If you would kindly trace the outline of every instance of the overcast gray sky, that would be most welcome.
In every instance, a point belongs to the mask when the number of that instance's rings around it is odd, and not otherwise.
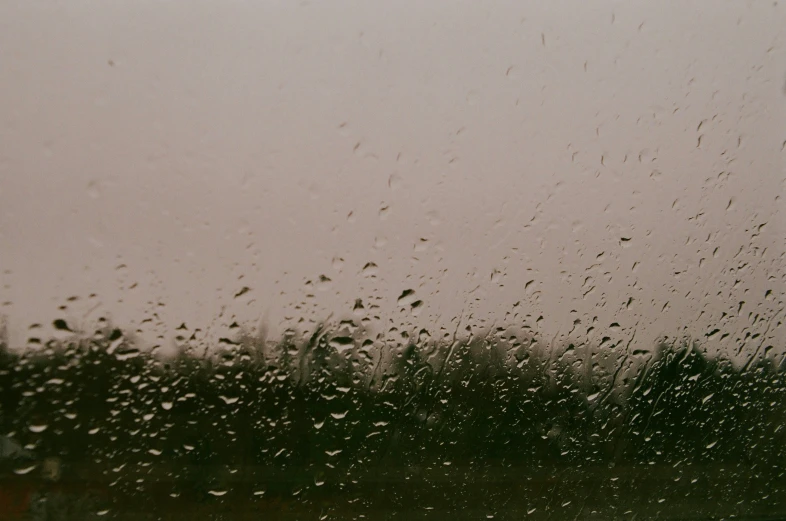
[[[148,338],[169,337],[181,322],[221,334],[232,320],[255,325],[263,316],[273,331],[315,320],[350,315],[358,298],[375,328],[451,326],[459,315],[469,326],[527,323],[549,338],[600,334],[651,342],[660,334],[687,333],[699,338],[716,328],[729,335],[720,348],[752,352],[761,340],[783,346],[785,224],[783,203],[786,126],[786,15],[778,2],[628,1],[367,2],[113,1],[38,2],[6,0],[0,4],[0,259],[3,308],[17,340],[29,323],[62,316],[85,323],[107,313],[120,325],[141,325]],[[737,339],[758,332],[764,336],[743,346]],[[396,302],[407,288],[416,291],[412,299]]]

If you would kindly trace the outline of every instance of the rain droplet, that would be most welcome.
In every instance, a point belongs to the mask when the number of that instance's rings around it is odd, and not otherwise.
[[[92,180],[87,184],[87,193],[90,198],[94,199],[98,199],[101,195],[101,190],[98,181]],[[110,59],[110,64],[114,64],[113,63]]]
[[[53,321],[53,326],[57,331],[73,332],[71,328],[70,328],[65,320],[61,319],[57,319]]]
[[[378,267],[376,263],[372,262],[367,262],[363,267],[361,273],[364,277],[375,277],[378,271]]]
[[[392,190],[396,190],[401,187],[402,181],[401,177],[397,174],[391,174],[389,177],[388,181],[388,185]]]
[[[411,306],[416,299],[415,296],[415,291],[411,289],[405,289],[398,298],[397,302],[399,306]]]
[[[33,424],[29,426],[29,430],[34,433],[41,433],[48,429],[48,425],[46,424]]]
[[[323,274],[319,276],[316,286],[319,291],[326,291],[330,288],[332,284],[332,280],[328,277]]]
[[[343,353],[350,350],[354,347],[354,340],[350,337],[342,336],[340,337],[335,337],[330,340],[329,345],[335,349],[339,353]]]

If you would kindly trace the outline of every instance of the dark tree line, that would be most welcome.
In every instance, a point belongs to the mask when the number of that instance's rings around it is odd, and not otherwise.
[[[372,482],[378,485],[357,495],[396,508],[405,502],[403,493],[382,494],[388,483],[407,483],[414,501],[426,483],[435,491],[446,481],[461,491],[517,472],[529,476],[568,469],[577,477],[600,468],[636,469],[715,468],[780,480],[786,460],[786,388],[783,369],[762,357],[739,369],[723,359],[710,359],[691,342],[661,343],[636,365],[624,347],[563,346],[545,351],[532,340],[492,334],[463,341],[409,341],[394,345],[321,328],[300,340],[290,334],[276,343],[241,334],[205,351],[184,343],[175,357],[161,357],[139,348],[132,337],[108,325],[92,334],[42,342],[38,349],[21,352],[0,345],[0,433],[27,447],[38,457],[57,456],[73,476],[99,475],[124,497],[160,492],[202,501],[218,500],[228,489],[247,497],[334,496]],[[2,462],[7,476],[20,462]]]

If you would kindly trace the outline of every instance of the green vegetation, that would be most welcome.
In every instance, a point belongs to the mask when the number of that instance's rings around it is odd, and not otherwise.
[[[22,353],[0,346],[0,433],[31,449],[38,459],[57,456],[63,463],[63,480],[91,482],[113,513],[133,511],[145,497],[147,513],[197,506],[217,519],[240,519],[249,508],[275,513],[274,518],[311,519],[324,514],[340,520],[363,514],[368,519],[480,519],[493,514],[496,519],[547,518],[687,518],[688,509],[701,519],[732,515],[757,517],[786,512],[786,374],[769,359],[757,358],[741,369],[721,359],[710,359],[692,342],[663,342],[653,350],[626,346],[540,346],[536,341],[497,330],[482,338],[436,342],[422,335],[394,346],[361,338],[358,334],[320,329],[298,342],[293,335],[273,343],[241,334],[207,351],[182,339],[180,353],[167,359],[139,349],[123,332],[106,325],[94,333],[41,343],[40,348]],[[7,481],[24,462],[14,460],[0,468]]]

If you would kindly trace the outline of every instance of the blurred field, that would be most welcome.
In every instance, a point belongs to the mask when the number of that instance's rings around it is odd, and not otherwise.
[[[19,480],[2,482],[5,509],[0,519],[143,519],[176,520],[185,515],[194,520],[299,519],[611,519],[668,519],[691,520],[722,519],[783,519],[786,512],[786,495],[782,491],[785,483],[721,467],[691,468],[681,471],[663,467],[644,468],[569,468],[534,471],[530,469],[483,469],[457,468],[447,473],[437,470],[389,469],[376,479],[369,478],[344,486],[327,482],[319,489],[310,486],[314,477],[305,475],[267,482],[263,480],[236,481],[221,498],[194,491],[200,487],[192,482],[157,481],[151,476],[149,490],[135,494],[118,493],[108,481],[97,480],[54,484]],[[30,502],[27,508],[8,509],[8,496],[15,494],[18,502],[27,494]],[[270,474],[269,469],[245,469],[256,475]],[[255,496],[254,491],[261,488],[268,489],[265,495]],[[780,490],[774,494],[760,495],[764,489]],[[269,492],[276,489],[290,488],[287,494]]]

